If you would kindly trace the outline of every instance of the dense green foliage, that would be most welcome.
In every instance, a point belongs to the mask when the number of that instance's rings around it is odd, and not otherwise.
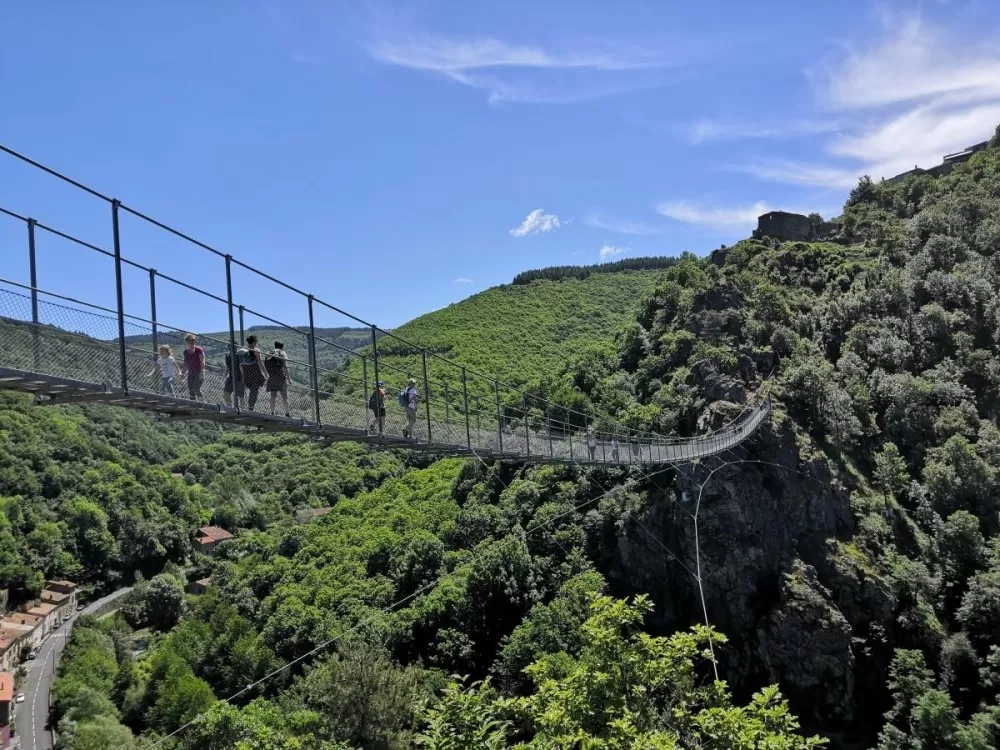
[[[625,747],[808,748],[781,696],[760,679],[738,700],[712,674],[703,651],[709,630],[695,628],[682,608],[657,624],[680,632],[644,633],[655,622],[646,602],[612,598],[637,547],[625,524],[664,498],[663,490],[637,471],[582,472],[566,467],[514,467],[451,459],[432,462],[290,437],[229,432],[213,443],[178,434],[175,446],[139,431],[132,439],[107,422],[93,435],[80,430],[82,412],[31,410],[14,398],[4,410],[0,472],[0,573],[27,590],[46,575],[79,573],[104,582],[136,567],[150,573],[126,602],[122,619],[74,633],[57,688],[57,710],[72,748],[159,738],[198,716],[167,748],[302,748]],[[813,594],[818,618],[796,624],[765,585],[753,593],[760,633],[726,633],[746,649],[718,649],[733,673],[780,647],[760,636],[775,611],[809,637],[837,615],[846,632],[858,711],[853,726],[829,727],[883,748],[977,750],[997,747],[1000,722],[1000,429],[1000,151],[990,149],[944,178],[917,177],[893,185],[862,179],[845,206],[839,242],[799,243],[747,240],[704,259],[686,255],[664,270],[533,281],[486,292],[400,328],[400,336],[561,401],[600,407],[635,427],[686,434],[701,430],[708,405],[742,400],[767,377],[791,461],[827,463],[850,491],[849,517],[831,548],[851,561],[865,587],[858,597],[845,576],[829,578],[842,588]],[[190,529],[208,520],[238,532],[211,560],[190,557]],[[416,354],[386,339],[378,347],[401,372],[419,372]],[[180,579],[209,575],[213,584],[203,596],[180,597]],[[291,523],[296,509],[331,506],[330,512],[305,526]],[[793,504],[775,473],[764,484],[778,506]],[[706,526],[702,542],[725,548],[728,529]],[[787,555],[822,557],[789,541]],[[162,461],[179,478],[135,458]],[[745,552],[722,548],[715,560]]]
[[[0,586],[14,589],[15,599],[38,593],[45,578],[67,578],[100,585],[114,584],[133,571],[159,571],[168,561],[181,561],[191,553],[191,533],[206,513],[208,501],[203,489],[186,485],[156,463],[175,456],[185,445],[198,445],[198,435],[156,431],[148,417],[93,408],[86,411],[31,407],[26,397],[0,392],[0,570]]]
[[[579,279],[585,279],[594,274],[622,273],[628,271],[637,271],[660,270],[668,268],[676,264],[677,259],[673,257],[660,256],[658,257],[643,257],[629,258],[617,261],[599,264],[571,266],[556,266],[522,272],[515,276],[512,282],[515,285],[526,285],[534,281],[541,279],[556,281],[572,278]]]

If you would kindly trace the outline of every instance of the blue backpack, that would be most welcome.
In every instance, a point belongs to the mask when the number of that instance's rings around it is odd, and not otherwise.
[[[406,387],[399,392],[398,398],[398,402],[400,406],[404,408],[408,408],[409,404],[409,396]]]

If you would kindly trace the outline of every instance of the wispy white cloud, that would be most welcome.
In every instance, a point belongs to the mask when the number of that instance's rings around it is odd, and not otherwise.
[[[919,16],[899,17],[888,15],[883,19],[888,34],[864,51],[850,49],[845,59],[835,66],[810,72],[830,106],[839,110],[866,109],[892,104],[923,101],[959,94],[971,101],[984,101],[1000,98],[1000,52],[992,39],[990,44],[979,45],[950,37],[942,31],[928,26]]]
[[[845,56],[831,64],[807,71],[822,106],[854,125],[838,128],[837,135],[822,145],[828,160],[811,163],[770,160],[735,167],[763,179],[785,183],[840,189],[851,187],[862,173],[877,179],[891,177],[918,166],[926,168],[939,164],[944,155],[988,138],[1000,119],[1000,45],[977,43],[951,37],[941,29],[928,27],[918,16],[901,17],[887,12],[882,18],[883,35],[863,49],[847,45]]]
[[[443,75],[463,85],[486,90],[490,104],[505,102],[528,103],[569,103],[663,85],[663,69],[686,62],[698,51],[686,44],[665,44],[660,41],[651,48],[627,41],[595,43],[571,42],[556,50],[536,45],[510,42],[491,37],[453,37],[386,26],[375,28],[367,50],[372,58],[386,64]]]
[[[472,279],[464,277],[458,277],[453,280],[453,283],[460,284],[469,284],[474,283]]]
[[[730,167],[735,171],[751,174],[763,180],[798,185],[827,188],[849,188],[856,184],[861,173],[857,167],[846,167],[778,159],[747,164],[735,165]]]
[[[509,230],[510,234],[515,237],[523,237],[539,233],[548,232],[560,228],[560,221],[557,215],[553,214],[546,214],[543,209],[535,209],[529,213],[519,226]]]
[[[604,260],[623,254],[626,248],[611,245],[606,243],[599,249],[599,256],[601,260]]]
[[[657,226],[625,219],[617,219],[603,216],[599,214],[591,214],[584,219],[584,223],[591,228],[628,235],[653,235],[662,233],[663,229]]]
[[[843,125],[838,119],[795,120],[774,124],[765,124],[746,121],[736,121],[702,119],[675,127],[691,144],[696,145],[709,142],[757,139],[785,139],[830,133],[839,130]]]
[[[714,207],[698,205],[685,201],[670,201],[657,204],[656,211],[665,217],[685,223],[719,229],[729,229],[755,226],[758,216],[772,210],[765,202],[757,202],[748,206],[726,207]]]

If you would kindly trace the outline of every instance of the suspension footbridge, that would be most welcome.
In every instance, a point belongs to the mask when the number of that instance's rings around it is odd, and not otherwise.
[[[12,208],[0,205],[0,220],[22,227],[17,233],[1,235],[4,262],[0,269],[0,387],[31,393],[39,405],[102,403],[152,412],[167,419],[197,419],[270,431],[301,433],[335,441],[351,441],[451,455],[474,455],[540,463],[627,464],[669,464],[699,459],[734,448],[749,437],[770,414],[770,400],[756,399],[720,431],[684,438],[633,431],[606,414],[563,406],[474,370],[357,317],[0,144],[0,151],[20,166],[66,185],[90,200],[106,204],[106,246]],[[150,230],[217,263],[214,290],[201,269],[197,283],[175,277],[138,261],[127,252],[134,232],[136,246],[148,247]],[[285,343],[288,379],[279,386],[232,377],[227,362],[239,362],[251,331],[264,331]],[[184,376],[176,378],[172,389],[163,388],[154,360],[161,346],[169,345],[179,362],[188,330],[197,335],[205,359],[203,377],[189,393]],[[246,278],[254,299],[267,298],[259,285],[266,284],[297,300],[307,325],[290,325],[245,303],[234,292],[237,274]],[[67,286],[65,267],[54,268],[39,258],[43,252],[81,269],[74,289],[55,291],[39,280],[47,270],[60,270],[61,287]],[[395,392],[412,379],[418,392],[416,418],[396,403]],[[199,330],[170,324],[174,310],[187,313],[194,307],[207,310]],[[368,407],[378,382],[389,384],[383,420]],[[93,270],[83,271],[84,263],[103,258],[107,295],[100,298]],[[336,333],[349,329],[353,341]]]

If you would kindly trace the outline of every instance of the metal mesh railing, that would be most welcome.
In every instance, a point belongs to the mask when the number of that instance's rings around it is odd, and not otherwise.
[[[289,421],[284,426],[293,430],[297,424],[335,428],[374,438],[403,439],[408,423],[406,411],[388,394],[381,431],[359,384],[345,379],[343,371],[319,371],[318,376],[337,376],[344,390],[312,389],[312,369],[309,364],[288,358],[279,384],[263,378],[269,371],[267,347],[253,357],[245,344],[237,348],[237,361],[248,357],[254,364],[244,365],[234,385],[226,359],[231,343],[200,334],[196,343],[206,351],[204,371],[197,381],[178,370],[168,388],[156,363],[157,348],[167,346],[180,367],[187,334],[130,316],[126,321],[125,371],[130,391],[208,404],[230,405],[244,413],[273,414]],[[432,387],[430,410],[420,399],[411,439],[414,447],[518,457],[543,462],[627,464],[674,463],[711,455],[734,447],[751,434],[769,413],[767,401],[747,409],[736,421],[720,432],[691,438],[627,438],[608,431],[554,428],[520,412],[504,411],[499,418],[496,410],[482,408],[481,399],[467,417],[443,398],[435,399]],[[0,353],[0,366],[49,376],[99,384],[117,392],[123,389],[117,317],[109,310],[74,299],[28,289],[9,281],[0,290],[0,325],[5,343]]]
[[[734,447],[752,433],[771,410],[768,402],[751,405],[725,430],[690,438],[665,437],[630,429],[597,410],[568,408],[460,365],[337,308],[50,169],[41,169],[111,206],[112,251],[2,207],[0,216],[25,224],[29,277],[26,283],[0,278],[0,323],[6,339],[0,350],[0,368],[75,382],[93,398],[169,413],[229,420],[274,429],[286,429],[450,452],[475,452],[530,460],[606,464],[645,464],[692,460]],[[225,292],[212,292],[139,263],[122,253],[121,219],[128,218],[136,231],[149,231],[223,260]],[[93,297],[94,275],[81,273],[81,293],[71,296],[48,292],[38,283],[36,240],[62,243],[78,262],[79,252],[114,261],[115,300],[102,306],[78,297]],[[306,303],[308,326],[292,326],[239,302],[234,297],[234,272],[250,273],[255,281]],[[173,310],[187,316],[192,300],[198,305],[220,305],[225,319],[211,318],[225,333],[191,330],[204,354],[204,369],[196,373],[184,357],[189,330],[169,323]],[[347,347],[316,330],[316,315],[335,316],[348,325],[362,325],[371,341]],[[123,294],[125,270],[148,277],[148,314],[134,315]],[[416,389],[416,410],[397,404],[397,393],[410,382]],[[371,401],[380,381],[387,384],[381,407]],[[37,168],[38,164],[2,146],[0,150]],[[157,361],[162,346],[178,367]],[[198,264],[199,280],[211,275],[203,264]],[[8,385],[25,379],[15,374],[7,378]]]

